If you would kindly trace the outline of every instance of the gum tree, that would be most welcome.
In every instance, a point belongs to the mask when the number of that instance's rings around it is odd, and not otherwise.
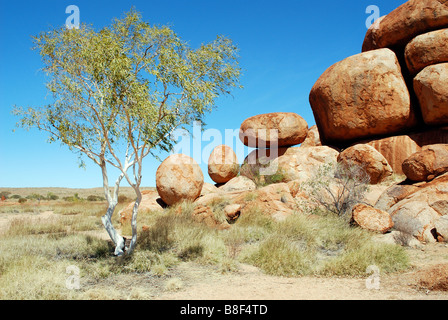
[[[143,160],[149,154],[156,156],[155,151],[169,151],[173,146],[170,134],[174,129],[195,121],[202,121],[204,114],[216,107],[215,101],[218,96],[230,94],[231,89],[239,86],[240,69],[238,65],[238,49],[229,38],[219,36],[214,40],[193,50],[169,28],[164,26],[152,26],[143,20],[140,14],[133,9],[120,19],[115,19],[110,25],[97,31],[92,26],[84,25],[77,29],[56,28],[33,37],[34,49],[39,51],[44,64],[43,70],[48,77],[47,90],[53,95],[52,103],[40,108],[29,108],[15,107],[13,112],[20,117],[18,126],[26,129],[35,128],[49,133],[49,142],[61,142],[80,155],[81,165],[84,154],[101,168],[104,192],[108,203],[107,213],[102,217],[102,222],[115,245],[115,255],[131,254],[137,241],[137,214],[142,195],[140,191]],[[120,184],[124,178],[134,190],[136,195],[131,222],[132,226],[132,237],[129,247],[125,247],[125,240],[112,225],[111,219],[117,204]],[[109,186],[109,174],[107,170],[111,167],[117,168],[119,173],[111,190]]]

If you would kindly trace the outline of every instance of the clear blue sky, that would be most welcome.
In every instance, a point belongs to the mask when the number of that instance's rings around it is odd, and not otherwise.
[[[312,126],[315,122],[308,100],[310,89],[321,74],[331,65],[349,56],[359,53],[366,31],[367,7],[375,4],[383,16],[407,1],[403,0],[357,0],[335,1],[331,0],[313,1],[289,0],[166,0],[79,1],[75,0],[6,1],[0,0],[0,111],[0,187],[65,187],[88,188],[101,186],[102,181],[99,167],[86,158],[87,169],[79,169],[77,156],[58,143],[49,144],[45,133],[37,130],[25,131],[21,129],[13,130],[18,119],[11,115],[13,105],[39,107],[51,102],[45,89],[44,75],[38,70],[43,66],[37,51],[31,51],[31,36],[55,26],[64,25],[68,15],[64,12],[67,6],[73,4],[79,6],[81,22],[89,23],[99,29],[109,24],[114,17],[119,17],[133,6],[142,13],[144,19],[152,24],[169,25],[183,39],[189,42],[192,47],[211,41],[219,34],[229,36],[240,48],[240,65],[244,71],[241,83],[245,89],[233,91],[233,97],[222,98],[218,102],[219,108],[205,118],[207,128],[219,130],[224,137],[225,129],[237,130],[244,119],[257,114],[275,112],[297,112]],[[143,186],[155,186],[155,173],[160,162],[150,156],[144,161]],[[211,182],[207,172],[207,163],[199,156],[206,181]],[[211,149],[215,142],[201,141],[202,148]],[[239,140],[233,142],[232,147],[238,148]],[[113,173],[110,180],[116,180]]]

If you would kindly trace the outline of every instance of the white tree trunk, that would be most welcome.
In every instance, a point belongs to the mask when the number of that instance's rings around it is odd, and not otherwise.
[[[125,244],[125,240],[117,231],[114,227],[112,223],[112,217],[118,202],[119,185],[124,175],[122,173],[116,181],[114,188],[113,196],[110,195],[106,165],[104,161],[101,166],[102,170],[103,178],[103,187],[108,204],[108,208],[105,215],[101,217],[102,222],[111,239],[114,243],[115,247],[114,253],[116,256],[120,256],[124,254]]]
[[[114,210],[115,212],[116,203],[109,203],[109,206],[105,215],[101,217],[102,222],[112,241],[114,242],[115,246],[114,254],[117,256],[120,256],[124,254],[125,242],[124,238],[119,234],[113,226],[111,220]]]
[[[142,195],[138,186],[137,188],[136,186],[135,191],[137,196],[133,209],[131,222],[132,232],[132,237],[129,248],[128,248],[126,253],[131,254],[135,248],[135,247],[137,240],[137,219],[138,209],[142,199]]]

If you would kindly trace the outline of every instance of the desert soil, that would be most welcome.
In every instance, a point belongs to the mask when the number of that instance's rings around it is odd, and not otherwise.
[[[448,243],[436,243],[423,245],[421,249],[407,248],[411,261],[411,268],[406,272],[390,274],[379,274],[379,287],[369,289],[366,284],[372,275],[366,273],[366,278],[345,278],[311,277],[307,276],[294,278],[266,275],[257,268],[252,266],[243,264],[239,265],[239,270],[223,274],[214,267],[199,265],[193,262],[183,262],[170,271],[167,276],[159,277],[136,275],[126,275],[124,279],[105,280],[100,286],[116,285],[118,283],[138,284],[139,287],[151,286],[149,299],[164,300],[402,300],[448,300],[448,291],[430,290],[420,285],[422,275],[432,274],[434,267],[443,265],[448,271]],[[1,214],[0,219],[0,234],[5,231],[10,220],[19,215],[13,214]],[[39,214],[20,214],[21,217],[38,218],[50,218],[54,215],[50,210]],[[168,289],[167,285],[168,281],[173,281],[179,285]],[[105,239],[107,235],[105,231],[95,235]]]

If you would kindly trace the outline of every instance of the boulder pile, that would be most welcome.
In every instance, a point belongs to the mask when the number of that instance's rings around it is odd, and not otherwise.
[[[327,145],[343,148],[358,142],[369,143],[385,156],[394,170],[400,172],[401,162],[425,144],[448,143],[448,130],[440,127],[448,126],[448,6],[446,0],[410,0],[376,22],[367,31],[362,48],[362,52],[336,63],[325,71],[316,82],[310,92],[310,101],[322,142]],[[437,135],[425,134],[432,131],[438,131]]]
[[[204,183],[204,177],[198,164],[186,155],[172,155],[161,164],[156,173],[157,191],[143,194],[142,209],[155,210],[187,200],[194,203],[193,218],[217,229],[227,229],[242,215],[255,211],[279,220],[293,214],[303,214],[302,209],[312,207],[311,194],[302,186],[311,180],[315,173],[325,165],[359,166],[367,174],[371,189],[363,200],[351,206],[351,224],[382,234],[392,231],[412,236],[423,242],[448,241],[448,0],[410,0],[386,16],[382,17],[368,29],[360,53],[345,59],[329,67],[319,78],[310,91],[309,100],[317,125],[310,127],[300,115],[290,112],[276,112],[252,116],[241,123],[239,138],[244,145],[255,148],[244,160],[240,167],[235,153],[230,146],[221,145],[212,150],[208,163],[208,174],[216,184]],[[129,218],[130,207],[119,214]],[[339,192],[338,187],[328,186],[329,191]]]

